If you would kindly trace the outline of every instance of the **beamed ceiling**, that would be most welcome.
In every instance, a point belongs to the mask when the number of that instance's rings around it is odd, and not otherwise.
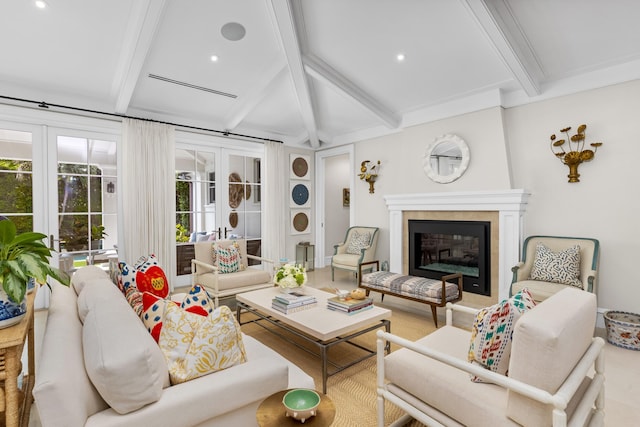
[[[5,97],[31,100],[172,122],[280,140],[288,145],[319,149],[388,134],[421,123],[494,106],[508,107],[640,78],[640,3],[636,0],[153,0],[46,0],[47,8],[37,9],[32,0],[1,0],[0,5],[0,38],[2,45],[0,79],[0,103],[25,104]],[[246,33],[232,32],[225,37],[221,28],[229,23],[240,23]]]

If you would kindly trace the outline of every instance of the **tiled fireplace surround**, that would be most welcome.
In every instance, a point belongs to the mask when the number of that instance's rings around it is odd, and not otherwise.
[[[389,195],[384,197],[389,211],[390,267],[390,271],[407,273],[408,269],[408,220],[413,219],[473,221],[489,221],[491,225],[490,245],[491,249],[491,297],[487,297],[466,293],[464,299],[472,303],[483,305],[507,298],[512,275],[511,268],[518,263],[520,256],[520,247],[523,240],[523,227],[524,215],[529,194],[524,189],[510,190],[463,192],[451,192]]]

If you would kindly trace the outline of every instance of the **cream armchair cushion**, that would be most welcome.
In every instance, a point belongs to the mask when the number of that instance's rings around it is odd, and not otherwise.
[[[354,226],[349,228],[346,233],[344,241],[334,246],[334,254],[331,261],[332,280],[334,280],[334,270],[339,269],[351,271],[357,275],[358,269],[360,264],[374,260],[377,245],[378,233],[379,228],[375,227]]]
[[[523,250],[522,261],[512,268],[513,274],[512,283],[510,289],[510,296],[515,294],[525,287],[529,289],[536,302],[540,302],[561,290],[568,287],[577,287],[589,292],[595,293],[597,284],[599,253],[599,241],[591,238],[581,238],[554,236],[529,236],[523,244]],[[561,276],[567,276],[567,270],[559,272],[554,280],[536,280],[531,278],[536,258],[536,246],[541,243],[546,248],[557,255],[555,261],[562,258],[561,253],[569,254],[571,247],[579,246],[579,257],[578,282],[571,283],[567,280],[563,280]],[[575,264],[575,259],[567,256],[567,264]],[[540,277],[538,273],[534,272],[534,277]],[[553,266],[548,268],[552,270]]]

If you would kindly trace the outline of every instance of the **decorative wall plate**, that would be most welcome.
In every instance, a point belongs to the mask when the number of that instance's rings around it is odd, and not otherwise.
[[[290,176],[291,179],[297,179],[310,180],[310,157],[305,155],[294,154],[290,154],[290,161],[291,165],[290,170],[291,171]]]
[[[310,210],[291,210],[291,234],[306,234],[310,233]]]
[[[229,214],[229,223],[232,228],[236,228],[238,224],[238,213],[234,211]]]
[[[310,194],[309,189],[307,184],[291,181],[290,183],[291,207],[310,207]]]
[[[229,198],[228,202],[230,207],[234,209],[238,207],[244,198],[244,189],[245,185],[243,184],[239,174],[234,172],[229,175]]]
[[[245,186],[244,191],[244,195],[246,200],[249,200],[250,196],[251,198],[252,191],[251,186],[249,183],[249,181],[245,181],[248,183]]]

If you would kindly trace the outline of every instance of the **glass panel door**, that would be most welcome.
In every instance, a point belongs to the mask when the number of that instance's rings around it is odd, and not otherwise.
[[[49,140],[55,143],[55,156],[50,156],[49,167],[49,190],[51,195],[50,212],[50,221],[55,221],[55,225],[50,226],[51,233],[56,243],[55,248],[59,254],[59,264],[62,269],[69,272],[86,265],[97,265],[108,271],[110,259],[117,260],[118,223],[117,210],[117,162],[116,149],[117,145],[114,136],[69,130],[50,130]]]
[[[32,132],[7,129],[0,129],[0,194],[0,219],[9,219],[14,222],[19,233],[34,231],[33,204],[33,172],[32,149]]]
[[[242,238],[247,240],[247,252],[252,255],[261,256],[261,193],[261,158],[256,156],[230,153],[227,158],[228,172],[228,196],[226,214],[221,220],[225,223],[224,234],[225,238]],[[254,260],[249,260],[248,265],[260,264]]]
[[[190,284],[191,262],[194,256],[193,243],[200,241],[213,241],[218,239],[239,238],[247,239],[247,249],[250,254],[261,255],[261,158],[257,155],[233,152],[223,148],[212,148],[186,143],[177,145],[175,158],[176,198],[176,286],[186,286]],[[258,264],[252,260],[248,264]]]
[[[219,156],[219,150],[208,151],[195,149],[177,148],[175,157],[176,203],[176,271],[179,286],[188,284],[188,277],[191,273],[191,260],[194,256],[193,243],[199,241],[216,239],[219,235],[220,229],[216,209],[216,187],[217,171],[216,160]]]

